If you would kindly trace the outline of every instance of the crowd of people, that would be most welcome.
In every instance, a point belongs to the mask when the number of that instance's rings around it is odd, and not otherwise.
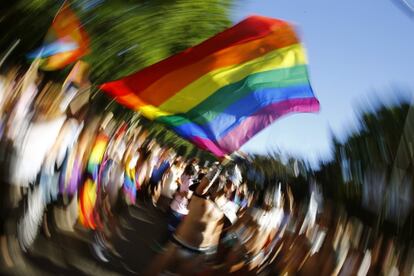
[[[78,224],[94,233],[94,239],[91,243],[100,261],[107,262],[106,254],[117,254],[111,242],[114,235],[118,235],[120,225],[117,215],[124,208],[148,202],[163,212],[168,219],[168,230],[156,256],[146,269],[146,275],[229,275],[277,275],[294,274],[317,275],[399,275],[414,275],[414,257],[412,244],[400,245],[395,238],[377,233],[354,217],[348,217],[344,211],[328,200],[324,200],[316,185],[311,189],[306,201],[297,201],[287,181],[249,177],[247,161],[240,166],[241,158],[228,158],[215,162],[179,156],[174,150],[158,143],[138,121],[120,119],[102,108],[98,113],[90,103],[90,85],[85,77],[86,65],[78,62],[63,85],[45,81],[38,74],[35,61],[27,71],[11,70],[0,76],[0,159],[0,168],[2,172],[1,195],[1,214],[2,256],[6,265],[13,266],[13,259],[8,251],[15,235],[20,248],[24,251],[32,246],[41,228],[44,235],[50,235],[47,216],[52,216],[58,228],[63,231],[75,231]],[[45,212],[52,204],[54,212]],[[258,187],[251,182],[261,182]]]
[[[177,275],[401,275],[412,275],[414,271],[413,263],[414,259],[412,243],[408,242],[402,245],[395,237],[381,233],[375,233],[372,227],[365,225],[357,218],[348,216],[344,209],[335,207],[334,203],[328,200],[323,200],[317,187],[313,187],[309,200],[301,203],[296,201],[288,183],[274,183],[259,191],[248,190],[236,167],[229,166],[222,171],[214,169],[202,176],[200,182],[191,192],[186,194],[191,199],[184,212],[177,215],[172,203],[170,213],[174,218],[170,223],[172,234],[164,248],[152,262],[147,271],[147,275],[169,275],[173,273]],[[188,174],[184,173],[182,177],[186,178]],[[236,207],[229,208],[229,204]],[[176,220],[180,221],[177,227]]]

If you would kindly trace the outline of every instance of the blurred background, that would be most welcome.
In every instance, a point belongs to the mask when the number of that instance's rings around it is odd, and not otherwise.
[[[199,149],[159,123],[150,121],[117,103],[98,89],[100,84],[121,78],[189,48],[222,31],[252,14],[274,17],[292,22],[307,50],[311,85],[321,105],[320,113],[288,115],[262,131],[241,148],[242,161],[238,161],[248,192],[240,191],[243,195],[264,193],[267,187],[282,183],[283,193],[292,192],[291,203],[297,207],[285,212],[300,225],[310,216],[313,202],[317,202],[316,218],[307,226],[315,232],[308,235],[308,249],[301,243],[293,242],[292,257],[282,248],[260,273],[267,274],[310,274],[316,266],[332,256],[332,266],[322,273],[348,275],[413,275],[414,193],[414,80],[412,75],[414,60],[414,3],[407,0],[361,1],[354,0],[341,3],[290,1],[207,0],[201,1],[179,0],[81,0],[63,1],[41,0],[18,0],[0,2],[0,135],[1,207],[0,272],[11,275],[87,275],[140,274],[160,250],[158,245],[167,233],[167,216],[160,204],[154,204],[153,189],[149,194],[138,188],[150,180],[154,169],[165,161],[171,167],[178,160],[183,166],[194,161],[207,172],[218,159],[210,153]],[[317,260],[301,256],[302,252],[310,252],[321,247]],[[332,246],[323,247],[318,235],[323,230],[325,243]],[[166,181],[161,172],[160,181]]]

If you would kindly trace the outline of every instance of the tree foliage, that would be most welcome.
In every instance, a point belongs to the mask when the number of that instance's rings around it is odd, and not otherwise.
[[[71,7],[77,14],[91,38],[91,52],[85,59],[92,65],[92,82],[99,83],[119,78],[152,64],[192,46],[221,31],[230,25],[229,13],[232,6],[232,0],[205,0],[201,1],[187,0],[128,0],[113,0],[109,1],[97,0],[71,0]],[[2,4],[2,14],[0,22],[0,27],[3,31],[0,43],[0,48],[3,52],[17,39],[21,40],[19,46],[13,53],[13,57],[22,60],[27,52],[40,45],[52,21],[54,16],[61,6],[62,2],[46,0],[17,0]]]
[[[339,203],[345,204],[377,227],[383,223],[389,223],[396,229],[403,229],[407,233],[412,233],[411,226],[414,222],[413,203],[412,199],[414,187],[414,157],[412,145],[414,144],[414,105],[404,101],[392,106],[382,105],[372,110],[361,112],[360,117],[361,129],[350,134],[344,143],[334,140],[334,160],[321,166],[321,170],[317,171],[317,178],[323,185],[326,192]]]
[[[230,11],[233,4],[233,0],[113,0],[109,1],[99,0],[70,0],[70,6],[80,19],[91,39],[90,52],[84,59],[91,65],[91,82],[96,85],[104,82],[123,77],[136,71],[195,45],[221,31],[230,25]],[[41,45],[44,37],[55,15],[62,6],[64,1],[38,0],[2,1],[1,7],[0,28],[3,32],[0,41],[0,51],[5,52],[19,38],[20,42],[9,58],[13,63],[22,64],[27,62],[25,55]],[[210,154],[201,152],[190,143],[182,139],[159,124],[147,124],[154,137],[175,148],[182,154],[186,156],[202,156],[206,159],[213,159]],[[131,116],[131,112],[117,105],[110,105],[110,99],[103,95],[97,95],[91,105],[102,109],[109,105],[120,116]],[[68,72],[69,68],[61,72],[48,73],[48,77],[57,78],[64,78]]]

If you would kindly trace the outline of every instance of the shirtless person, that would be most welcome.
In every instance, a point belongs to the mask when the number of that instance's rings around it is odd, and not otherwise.
[[[203,178],[193,194],[192,199],[188,206],[189,213],[178,228],[171,241],[167,246],[166,251],[161,255],[155,258],[147,271],[147,275],[158,275],[167,270],[173,272],[177,272],[181,275],[189,274],[193,275],[198,272],[203,270],[206,262],[209,258],[215,255],[224,223],[224,215],[220,207],[224,205],[227,201],[225,194],[217,181],[218,176],[222,170],[220,168],[209,173]]]

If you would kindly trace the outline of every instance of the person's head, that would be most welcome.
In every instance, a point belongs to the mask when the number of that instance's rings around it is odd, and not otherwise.
[[[173,149],[169,148],[168,150],[169,156],[167,157],[171,160],[176,160],[177,157],[176,154]]]
[[[224,187],[226,192],[231,192],[235,191],[237,187],[234,184],[231,180],[227,179],[225,181],[225,185]]]
[[[202,167],[202,169],[201,167],[199,171],[201,175],[202,173],[204,175],[208,173],[208,168],[204,167]]]
[[[246,191],[248,191],[246,182],[243,182],[237,189],[238,194],[241,196],[246,196],[248,192]]]
[[[169,150],[165,148],[161,147],[160,153],[159,154],[160,158],[159,158],[161,161],[168,160],[170,155]]]
[[[184,170],[183,174],[187,175],[191,177],[195,177],[196,173],[197,173],[195,167],[190,164],[186,166]]]
[[[224,172],[220,169],[216,167],[212,167],[204,176],[200,181],[201,186],[207,186],[209,187],[207,191],[205,191],[205,195],[213,199],[223,190],[223,183],[222,179],[224,178]]]

